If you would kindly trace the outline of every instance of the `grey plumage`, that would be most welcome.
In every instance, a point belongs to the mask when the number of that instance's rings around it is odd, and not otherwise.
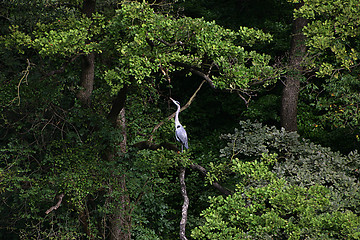
[[[179,119],[180,107],[180,103],[177,101],[171,98],[170,99],[177,107],[177,109],[175,117],[175,134],[176,140],[180,142],[181,144],[181,151],[183,151],[183,147],[185,147],[187,150],[188,148],[188,139],[187,134],[183,126],[180,124]]]

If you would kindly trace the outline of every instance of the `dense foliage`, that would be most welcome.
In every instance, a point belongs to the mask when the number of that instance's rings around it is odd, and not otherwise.
[[[0,239],[179,239],[180,219],[186,223],[185,235],[189,239],[360,239],[359,146],[359,21],[360,7],[357,1],[340,1],[310,0],[298,5],[298,1],[275,0],[257,1],[173,1],[64,0],[44,1],[5,0],[0,5]],[[281,130],[279,112],[283,78],[290,72],[288,64],[292,20],[299,17],[308,18],[309,24],[302,30],[306,37],[307,54],[304,59],[298,108],[298,133]],[[190,150],[179,155],[171,115],[176,110],[169,97],[179,100],[183,108],[179,118],[188,133]],[[178,182],[185,170],[186,193],[190,202],[189,208],[184,210],[184,185]]]

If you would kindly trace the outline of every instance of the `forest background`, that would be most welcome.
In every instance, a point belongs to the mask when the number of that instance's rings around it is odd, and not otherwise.
[[[359,146],[359,110],[360,88],[359,62],[360,42],[360,3],[356,0],[251,0],[116,1],[112,0],[5,0],[0,2],[0,199],[0,239],[278,239],[360,239]],[[175,109],[170,96],[182,104],[180,119],[188,134],[190,148],[181,154],[175,138],[173,118]]]

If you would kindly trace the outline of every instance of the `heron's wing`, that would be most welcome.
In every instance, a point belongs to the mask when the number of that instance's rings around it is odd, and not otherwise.
[[[184,128],[181,125],[176,129],[175,134],[177,141],[178,141],[188,149],[188,141],[187,134]]]

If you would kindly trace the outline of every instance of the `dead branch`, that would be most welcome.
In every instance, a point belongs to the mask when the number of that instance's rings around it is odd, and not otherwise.
[[[181,167],[179,177],[181,189],[181,193],[183,197],[184,201],[182,207],[182,215],[180,223],[180,232],[179,230],[180,238],[182,240],[187,240],[185,233],[186,228],[187,216],[188,212],[189,200],[186,189],[185,176],[185,167]]]
[[[149,141],[143,141],[137,143],[131,146],[140,150],[147,149],[152,150],[156,150],[162,148],[173,151],[178,152],[181,150],[175,145],[170,143],[164,142],[159,144],[155,144]],[[217,182],[212,182],[212,186],[225,196],[232,195],[231,191],[222,186]],[[196,164],[192,164],[188,166],[194,170],[198,171],[205,177],[207,173],[206,169],[200,165]]]
[[[21,101],[20,94],[20,87],[23,81],[26,83],[27,83],[27,80],[31,66],[31,64],[28,58],[27,61],[27,66],[25,70],[23,71],[22,72],[23,75],[19,81],[18,85],[17,86],[17,97],[14,98],[9,104],[9,105],[17,99],[18,99],[18,107],[20,104],[20,99]]]
[[[65,195],[66,194],[62,193],[56,197],[59,199],[56,205],[55,205],[48,209],[45,213],[48,214],[54,210],[58,209],[59,208],[63,198]]]
[[[166,41],[160,38],[157,40],[159,41],[167,46],[172,47],[177,45],[181,45],[180,46],[184,44],[183,42],[179,41],[177,41],[173,43],[166,42]]]

